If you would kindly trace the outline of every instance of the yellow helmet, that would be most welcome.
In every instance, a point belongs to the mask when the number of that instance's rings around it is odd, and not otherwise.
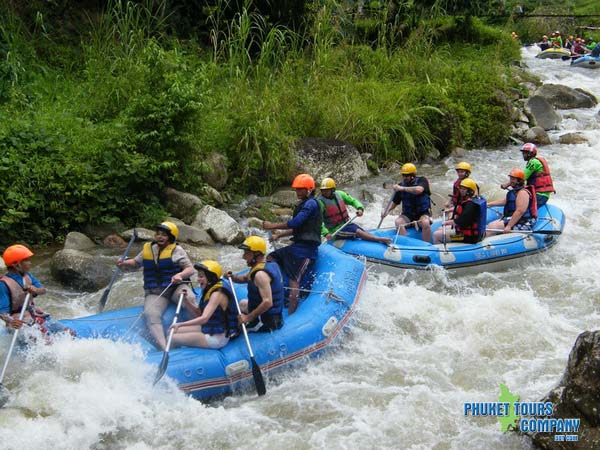
[[[417,171],[417,169],[415,165],[411,163],[405,163],[401,168],[400,173],[403,175],[416,175]]]
[[[156,230],[161,230],[167,233],[171,239],[173,241],[177,240],[179,233],[179,231],[177,225],[172,222],[168,221],[167,221],[160,223],[156,228]]]
[[[248,236],[242,244],[238,246],[239,249],[253,251],[258,252],[264,255],[267,251],[267,246],[266,241],[262,238],[258,236]]]
[[[222,277],[222,268],[220,264],[216,261],[212,260],[205,260],[198,264],[194,265],[195,269],[204,271],[208,278],[209,273],[213,274],[218,280]]]
[[[460,162],[456,165],[455,169],[458,170],[464,170],[470,172],[468,173],[472,172],[472,168],[470,164],[466,162]]]
[[[336,184],[334,180],[331,178],[325,178],[321,181],[320,188],[321,189],[334,189],[336,188]]]
[[[477,192],[477,185],[474,180],[473,180],[469,178],[465,178],[460,182],[460,186],[469,189],[474,193]]]

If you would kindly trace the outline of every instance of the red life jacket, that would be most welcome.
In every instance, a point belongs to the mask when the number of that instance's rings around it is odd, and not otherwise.
[[[465,228],[459,227],[457,224],[455,227],[456,232],[461,234],[466,237],[471,237],[475,238],[480,236],[480,231],[478,225],[478,219]],[[461,215],[466,204],[472,201],[472,198],[466,198],[455,206],[453,213],[453,220]]]
[[[544,158],[536,156],[535,158],[542,163],[543,169],[541,173],[540,172],[532,173],[527,181],[527,184],[534,186],[536,192],[544,193],[549,192],[554,193],[553,181],[551,176],[549,167],[546,160]]]
[[[20,285],[17,281],[7,275],[3,275],[0,279],[0,282],[3,282],[7,287],[9,293],[10,301],[10,313],[13,314],[20,312],[25,300],[26,294],[24,287]],[[32,285],[32,281],[28,274],[25,274],[23,277],[24,286],[27,287]]]
[[[460,182],[463,180],[459,178],[456,179],[453,185],[453,191],[450,197],[451,197],[451,201],[452,205],[458,205],[460,196],[459,188],[460,186]]]
[[[327,198],[322,195],[318,197],[318,201],[324,205],[323,220],[325,226],[328,230],[332,230],[337,226],[346,222],[349,220],[349,214],[345,203],[339,194],[336,191],[331,198]]]

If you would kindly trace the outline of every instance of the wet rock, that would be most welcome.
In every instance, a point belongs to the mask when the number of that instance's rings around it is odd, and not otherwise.
[[[166,188],[164,191],[165,200],[166,200],[165,206],[172,215],[180,218],[183,222],[188,224],[192,222],[197,212],[201,209],[204,204],[200,198],[192,194],[178,191],[171,188]]]
[[[106,286],[109,282],[112,276],[114,269],[98,262],[98,258],[78,250],[70,249],[64,249],[55,253],[51,260],[50,265],[51,273],[53,277],[64,285],[79,290],[89,292],[94,292]]]
[[[276,191],[271,195],[270,200],[273,203],[280,206],[289,207],[294,207],[298,203],[298,199],[295,191],[290,188],[285,188]]]
[[[526,130],[523,136],[523,142],[529,142],[534,143],[537,145],[547,145],[551,144],[550,138],[546,131],[542,127],[536,126]]]
[[[80,250],[83,251],[92,249],[96,247],[96,244],[88,237],[84,234],[79,232],[69,232],[65,238],[65,242],[63,248],[66,249]]]
[[[543,97],[538,95],[534,95],[528,99],[525,105],[526,113],[533,117],[535,124],[541,127],[545,130],[550,130],[556,128],[561,119],[559,115],[554,110],[550,103]]]
[[[365,162],[356,148],[352,144],[342,141],[334,139],[310,138],[305,138],[298,143],[296,149],[296,161],[295,173],[310,173],[317,183],[325,177],[332,177],[340,185],[358,180],[369,175],[369,171]]]
[[[587,138],[581,133],[580,133],[574,132],[576,133],[567,133],[559,137],[559,143],[568,145],[569,144],[582,144],[587,143],[589,142]]]
[[[136,241],[151,241],[154,239],[155,231],[145,228],[135,228],[137,235]],[[121,233],[121,237],[127,241],[129,241],[133,235],[133,229],[129,229]]]
[[[244,240],[245,235],[240,225],[225,212],[213,207],[206,205],[199,211],[191,225],[207,231],[215,241],[222,243],[231,245],[240,243]]]
[[[554,433],[526,433],[532,440],[534,447],[542,449],[600,449],[600,330],[592,331],[586,331],[579,335],[569,356],[566,370],[559,384],[540,401],[553,403],[553,418],[577,418],[581,419],[577,442],[554,442]]]
[[[545,84],[537,88],[535,95],[545,98],[550,104],[559,109],[591,108],[597,105],[597,100],[594,95],[581,89],[574,89],[563,85]]]
[[[124,248],[127,246],[127,242],[124,239],[117,235],[113,234],[110,235],[106,237],[105,237],[103,241],[102,240],[102,245],[109,248]]]

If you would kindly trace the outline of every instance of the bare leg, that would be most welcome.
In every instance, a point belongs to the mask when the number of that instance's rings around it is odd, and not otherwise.
[[[500,233],[504,232],[503,231],[505,226],[503,221],[504,220],[500,219],[489,223],[486,228],[486,234],[490,235]]]
[[[176,346],[180,346],[199,347],[208,348],[209,346],[204,333],[202,333],[200,326],[189,327],[179,328],[173,336],[172,343]]]
[[[430,242],[431,240],[431,224],[429,216],[422,216],[419,220],[418,224],[422,231],[422,240],[426,242]]]
[[[383,243],[387,245],[390,245],[392,240],[390,238],[380,237],[363,230],[358,230],[356,231],[356,235],[360,238],[364,240]]]
[[[408,221],[406,217],[401,215],[395,220],[395,224],[397,228],[397,234],[404,236],[408,235],[407,234],[406,227],[405,225],[409,222]]]

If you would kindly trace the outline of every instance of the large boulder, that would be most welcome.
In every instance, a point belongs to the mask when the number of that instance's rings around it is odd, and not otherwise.
[[[296,149],[296,165],[295,169],[296,173],[307,173],[313,176],[317,183],[325,177],[333,177],[338,184],[343,184],[356,181],[369,175],[369,171],[365,162],[358,151],[352,144],[334,139],[306,138],[298,142]]]
[[[600,449],[600,330],[592,331],[586,331],[579,335],[569,356],[566,370],[559,384],[544,397],[540,402],[551,402],[553,406],[552,418],[579,418],[581,421],[578,434],[578,441],[572,442],[556,442],[554,439],[555,433],[527,433],[536,448],[547,449]]]
[[[65,238],[65,242],[63,248],[66,249],[80,250],[83,251],[92,249],[96,247],[96,244],[88,237],[85,234],[77,232],[69,232]]]
[[[110,267],[99,263],[97,258],[81,251],[70,249],[64,249],[55,253],[51,260],[50,267],[52,276],[64,285],[78,290],[90,292],[97,291],[108,284],[114,271],[114,267]]]
[[[545,98],[550,104],[559,109],[591,108],[596,106],[598,102],[594,95],[581,89],[574,89],[563,85],[545,84],[537,88],[535,95]]]
[[[207,231],[215,241],[226,244],[232,245],[240,243],[244,240],[245,235],[240,225],[230,216],[225,212],[213,207],[206,205],[198,212],[191,226]]]
[[[166,188],[164,191],[164,195],[166,202],[165,206],[172,215],[180,218],[183,222],[188,224],[193,221],[197,212],[201,209],[204,204],[200,198],[192,194],[178,191],[171,188]]]
[[[537,145],[548,145],[552,143],[549,136],[545,129],[539,126],[535,126],[525,130],[523,134],[521,135],[524,142],[529,142],[534,143]]]
[[[220,190],[227,186],[228,178],[228,161],[225,155],[218,152],[214,151],[205,159],[204,163],[208,169],[202,174],[202,178],[212,187],[218,190]]]
[[[544,97],[538,95],[534,95],[527,100],[525,104],[525,111],[534,118],[535,124],[541,127],[545,130],[551,130],[556,128],[561,119],[552,106]]]

